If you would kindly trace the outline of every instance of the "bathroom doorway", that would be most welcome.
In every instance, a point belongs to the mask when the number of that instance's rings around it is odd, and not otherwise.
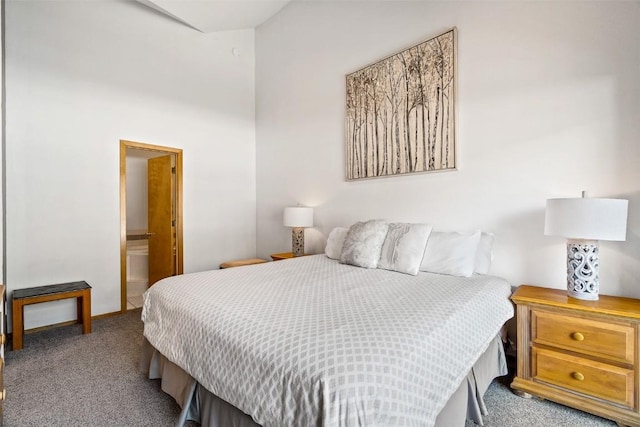
[[[147,288],[163,278],[183,273],[182,231],[182,150],[173,148],[120,140],[120,191],[121,213],[120,247],[121,255],[121,313],[142,306],[142,295]]]

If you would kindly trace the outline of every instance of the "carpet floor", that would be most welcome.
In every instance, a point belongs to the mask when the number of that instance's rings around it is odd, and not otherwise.
[[[173,426],[180,409],[173,399],[161,391],[158,380],[149,380],[138,371],[138,358],[142,334],[140,310],[132,310],[126,314],[97,320],[92,323],[93,333],[83,336],[79,325],[58,328],[25,335],[23,350],[6,352],[5,381],[7,396],[4,406],[4,426],[118,427],[127,426]],[[493,381],[485,397],[490,414],[485,417],[485,426],[517,427],[548,426],[584,427],[615,426],[613,422],[547,401],[519,398],[509,391],[507,377]],[[466,427],[474,427],[475,423],[467,421]]]

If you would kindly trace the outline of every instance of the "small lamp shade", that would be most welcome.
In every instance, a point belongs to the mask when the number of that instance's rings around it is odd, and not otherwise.
[[[545,235],[560,236],[572,239],[622,241],[626,240],[626,232],[628,200],[618,199],[583,198],[565,198],[563,199],[549,199],[546,204],[545,227]]]
[[[284,211],[283,225],[289,227],[313,227],[313,208],[307,207],[286,207]]]
[[[591,198],[577,198],[549,199],[546,204],[545,219],[545,235],[561,236],[568,238],[567,247],[567,291],[569,296],[585,300],[597,300],[599,296],[599,240],[620,241],[626,240],[626,231],[628,200]]]
[[[283,222],[283,226],[292,227],[292,252],[295,257],[304,255],[304,227],[313,227],[313,209],[308,207],[302,207],[299,206],[295,207],[286,207],[284,211]]]

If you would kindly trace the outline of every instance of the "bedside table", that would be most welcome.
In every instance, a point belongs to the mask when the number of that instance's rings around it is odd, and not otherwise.
[[[602,295],[598,301],[585,301],[568,297],[565,290],[553,289],[521,285],[511,297],[517,305],[518,341],[518,358],[517,375],[510,386],[514,389],[528,393],[627,425],[640,426],[640,391],[639,384],[640,368],[638,351],[640,327],[640,300]]]
[[[292,252],[286,252],[284,253],[280,253],[272,254],[270,255],[273,261],[282,260],[284,259],[295,258]],[[307,256],[311,254],[309,254],[305,254],[301,256]]]
[[[250,259],[246,259],[230,261],[224,262],[219,265],[219,268],[222,269],[237,267],[242,266],[258,264],[267,262],[266,260],[259,258],[252,258]]]

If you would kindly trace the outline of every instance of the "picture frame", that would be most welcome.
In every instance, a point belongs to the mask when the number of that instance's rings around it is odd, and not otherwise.
[[[449,170],[455,170],[457,162],[456,129],[456,77],[457,31],[455,27],[442,34],[369,65],[346,76],[346,138],[345,169],[347,181],[370,178]]]

